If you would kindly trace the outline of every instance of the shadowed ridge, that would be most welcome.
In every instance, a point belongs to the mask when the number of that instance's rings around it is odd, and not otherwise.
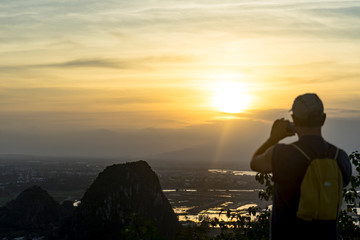
[[[60,224],[61,216],[61,209],[59,204],[44,190],[38,186],[33,186],[20,193],[16,199],[9,202],[0,208],[0,235],[7,235],[10,233],[14,234],[29,233],[29,232],[43,234],[52,231],[54,227],[58,226]]]
[[[80,206],[76,210],[73,217],[64,228],[68,239],[122,239],[126,237],[135,235],[140,239],[144,237],[148,239],[173,239],[180,226],[168,200],[162,192],[158,178],[149,165],[144,161],[139,161],[123,164],[116,164],[108,167],[102,172],[98,176],[83,196]]]

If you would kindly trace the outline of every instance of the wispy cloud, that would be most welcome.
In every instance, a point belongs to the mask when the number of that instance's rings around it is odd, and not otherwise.
[[[85,67],[96,68],[117,68],[119,69],[128,68],[128,64],[126,62],[110,60],[102,59],[76,59],[78,60],[74,60],[60,63],[47,64],[31,65],[28,67],[45,67],[66,68],[81,68]]]
[[[62,62],[48,63],[44,64],[22,65],[0,65],[0,69],[4,71],[17,71],[22,69],[43,68],[100,68],[125,69],[140,69],[145,68],[150,65],[163,63],[170,64],[175,64],[188,63],[197,61],[196,57],[184,55],[160,55],[158,56],[145,56],[140,58],[126,59],[108,59],[98,58],[78,59]]]
[[[200,33],[203,29],[224,32],[233,32],[239,36],[256,35],[261,35],[265,33],[302,34],[314,35],[319,34],[335,37],[357,37],[352,30],[358,29],[359,13],[360,2],[356,1],[265,1],[240,1],[230,0],[220,3],[216,1],[165,1],[149,2],[137,0],[129,2],[109,1],[72,1],[52,2],[41,0],[35,0],[31,4],[19,1],[5,1],[0,6],[0,22],[4,30],[1,35],[4,42],[24,40],[29,41],[37,39],[54,39],[58,38],[65,39],[82,38],[94,36],[107,31],[113,31],[121,29],[125,34],[160,33],[166,31],[169,35],[181,31]],[[344,23],[350,20],[354,23],[345,27]]]

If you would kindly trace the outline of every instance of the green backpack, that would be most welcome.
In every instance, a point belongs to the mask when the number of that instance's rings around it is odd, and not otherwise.
[[[342,199],[342,174],[338,166],[336,159],[338,155],[339,149],[336,149],[336,153],[334,158],[317,158],[311,159],[301,148],[294,144],[291,144],[310,162],[301,184],[300,191],[300,199],[297,213],[297,217],[306,221],[317,220],[336,220],[341,209]]]

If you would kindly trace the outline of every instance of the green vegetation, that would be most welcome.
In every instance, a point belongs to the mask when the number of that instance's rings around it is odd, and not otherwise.
[[[351,240],[360,239],[360,218],[358,214],[360,214],[359,207],[360,209],[360,196],[359,192],[360,188],[360,153],[356,151],[351,154],[350,158],[355,168],[355,174],[351,177],[350,184],[344,189],[343,196],[346,205],[346,209],[341,211],[339,218],[338,225],[338,230],[340,239],[347,240]]]
[[[178,236],[178,240],[186,239],[213,240],[249,240],[251,239],[264,240],[269,238],[269,231],[271,210],[268,208],[263,209],[259,207],[252,207],[248,209],[246,214],[233,213],[229,210],[227,210],[227,217],[229,221],[220,220],[216,218],[211,220],[206,218],[205,217],[199,225],[192,227],[186,227]],[[360,190],[360,152],[354,152],[350,155],[350,159],[356,171],[351,178],[350,184],[344,189],[343,196],[345,207],[341,212],[338,221],[338,231],[340,240],[360,240],[359,212],[360,204],[360,195],[358,191]],[[256,180],[265,187],[263,190],[259,192],[259,198],[262,200],[271,201],[273,194],[273,184],[271,180],[271,175],[267,174],[257,174]],[[220,228],[220,233],[217,235],[212,237],[207,233],[210,226]]]

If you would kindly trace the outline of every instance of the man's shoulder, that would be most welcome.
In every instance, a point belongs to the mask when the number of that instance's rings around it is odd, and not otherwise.
[[[295,148],[293,145],[297,145],[298,141],[294,141],[296,142],[289,143],[285,144],[287,143],[279,143],[274,146],[274,151],[279,152],[285,152],[285,153],[289,151],[292,152],[296,149]]]
[[[328,143],[330,148],[335,149],[336,152],[337,150],[337,159],[341,161],[347,161],[349,160],[349,156],[346,151],[336,145],[329,142],[326,143]]]
[[[298,151],[294,145],[298,145],[296,140],[296,142],[288,143],[281,143],[277,144],[274,146],[273,155],[273,160],[276,161],[283,161],[284,159],[291,158],[293,159],[295,155],[296,156],[297,156],[299,152]]]
[[[348,156],[348,155],[345,150],[338,146],[334,144],[330,143],[328,144],[338,149],[340,154],[340,151],[342,153]]]
[[[337,149],[338,149],[337,157],[336,160],[341,171],[343,176],[343,185],[344,187],[349,184],[352,173],[352,166],[349,155],[342,149],[332,144],[331,145]]]
[[[346,151],[340,148],[333,144],[328,143],[334,148],[337,149],[337,155],[336,159],[339,164],[342,165],[352,165],[348,163],[350,163],[350,159],[349,156]]]

